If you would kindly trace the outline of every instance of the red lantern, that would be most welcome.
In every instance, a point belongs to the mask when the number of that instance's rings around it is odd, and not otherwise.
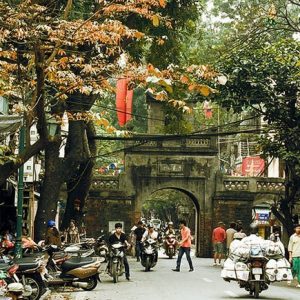
[[[120,79],[117,81],[116,94],[116,103],[117,115],[120,127],[126,124],[132,117],[131,112],[132,114],[132,109],[133,89],[129,90],[128,87],[129,79]]]

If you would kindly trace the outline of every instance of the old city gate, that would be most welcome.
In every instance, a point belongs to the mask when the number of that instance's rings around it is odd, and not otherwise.
[[[196,215],[195,237],[196,255],[206,257],[211,256],[211,235],[212,229],[220,219],[228,224],[232,220],[241,219],[244,224],[250,224],[252,217],[252,208],[256,205],[269,205],[284,189],[282,179],[256,177],[258,178],[224,176],[218,172],[217,146],[215,137],[201,137],[182,138],[175,140],[152,141],[141,143],[128,143],[125,155],[125,172],[117,176],[100,176],[94,178],[93,185],[87,202],[88,208],[86,219],[87,226],[90,230],[89,235],[95,236],[100,233],[101,229],[108,231],[109,221],[123,221],[127,233],[140,217],[143,201],[156,191],[162,189],[175,189],[188,195],[194,204]]]

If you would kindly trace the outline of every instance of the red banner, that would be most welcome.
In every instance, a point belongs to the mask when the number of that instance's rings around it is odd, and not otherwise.
[[[264,171],[265,165],[265,161],[258,156],[254,156],[256,157],[249,157],[243,158],[242,165],[242,176],[261,176]]]
[[[126,124],[132,117],[131,112],[132,114],[132,109],[133,89],[129,91],[128,87],[129,79],[120,79],[117,81],[116,92],[116,103],[117,115],[120,127]]]

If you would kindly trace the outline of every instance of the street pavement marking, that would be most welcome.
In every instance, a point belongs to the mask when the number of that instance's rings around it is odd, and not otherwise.
[[[227,290],[228,291],[224,291],[225,293],[231,297],[238,297],[238,295],[231,291]]]
[[[209,282],[209,283],[213,282],[211,279],[207,278],[202,278],[205,282]]]

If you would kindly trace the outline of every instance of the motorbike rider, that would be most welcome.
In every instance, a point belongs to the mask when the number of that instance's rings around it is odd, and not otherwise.
[[[173,227],[173,222],[171,221],[167,223],[169,224],[168,225],[166,229],[165,234],[166,236],[172,234],[176,235],[175,234],[175,229]]]
[[[168,226],[165,232],[165,236],[164,245],[163,244],[165,250],[167,246],[167,244],[166,240],[168,239],[170,235],[174,235],[174,239],[175,237],[175,229],[173,227],[173,222],[169,221],[171,222],[168,222]],[[178,243],[176,239],[175,244],[175,246],[176,248]]]
[[[253,244],[257,243],[259,244],[263,239],[262,237],[258,235],[258,231],[259,229],[257,224],[255,223],[251,223],[249,227],[250,231],[250,235],[242,239],[242,242],[246,244]]]
[[[158,240],[158,233],[154,228],[153,224],[149,223],[147,226],[147,230],[144,233],[141,241],[142,243],[146,240],[148,239],[152,239],[156,241]],[[156,248],[155,253],[156,253],[155,257],[155,261],[157,261],[158,257],[158,253]]]
[[[143,222],[142,221],[138,221],[137,226],[137,228],[135,228],[134,233],[136,237],[136,241],[135,245],[136,255],[137,261],[140,261],[140,257],[142,248],[142,242],[141,242],[143,235],[144,234],[146,230],[143,226]]]
[[[130,247],[130,245],[125,234],[122,230],[122,224],[120,223],[116,223],[115,226],[115,231],[110,235],[108,241],[110,246],[116,243],[121,243],[125,245],[126,247]],[[130,279],[130,273],[128,261],[124,251],[124,259],[125,275],[127,280],[129,281]]]
[[[146,239],[150,238],[154,240],[157,240],[158,238],[158,233],[154,228],[153,224],[149,223],[147,226],[147,230],[144,233],[142,237],[142,241],[143,243]]]

